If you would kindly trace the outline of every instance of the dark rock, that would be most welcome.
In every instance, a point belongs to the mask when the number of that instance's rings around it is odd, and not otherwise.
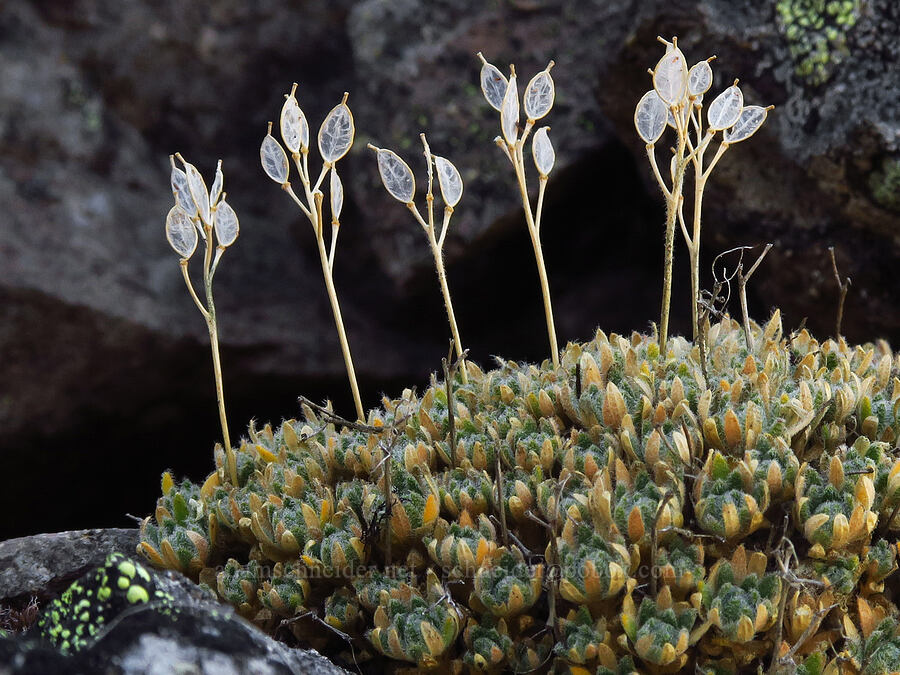
[[[691,61],[717,53],[715,89],[738,76],[749,102],[778,105],[759,135],[728,153],[707,188],[703,250],[705,285],[712,256],[735,245],[773,242],[776,246],[750,284],[751,311],[760,318],[779,305],[790,329],[806,316],[817,335],[832,333],[837,291],[826,249],[834,244],[841,273],[853,279],[842,329],[852,341],[900,337],[900,314],[893,310],[900,284],[892,269],[900,251],[900,214],[890,196],[900,150],[896,76],[900,11],[892,0],[853,1],[852,20],[829,45],[825,65],[809,66],[811,37],[794,32],[778,12],[808,4],[793,0],[771,3],[543,0],[505,3],[353,0],[292,6],[268,0],[185,7],[178,2],[55,1],[4,3],[0,9],[0,140],[0,199],[6,210],[0,236],[0,445],[6,475],[36,477],[1,491],[0,510],[16,513],[38,483],[67,507],[5,524],[2,536],[65,527],[123,523],[122,512],[144,513],[152,506],[158,474],[169,465],[198,479],[210,468],[209,451],[218,434],[204,323],[187,296],[161,228],[169,204],[167,154],[179,150],[208,174],[222,156],[229,198],[241,218],[242,236],[223,262],[215,282],[232,437],[254,416],[266,420],[297,414],[296,395],[334,399],[338,410],[351,410],[340,354],[308,226],[258,167],[258,143],[293,80],[313,129],[346,89],[357,121],[357,143],[342,166],[347,202],[335,276],[366,402],[424,381],[445,353],[448,332],[426,245],[406,210],[383,193],[366,141],[393,148],[407,158],[422,181],[419,132],[461,169],[467,187],[447,239],[448,272],[463,338],[478,362],[497,354],[526,361],[546,358],[546,339],[534,264],[509,166],[491,142],[500,125],[478,90],[478,50],[501,68],[514,60],[524,81],[554,58],[557,102],[548,119],[558,159],[547,193],[543,239],[560,340],[589,336],[596,325],[621,332],[645,328],[658,314],[663,209],[631,122],[635,102],[649,86],[646,71],[662,53],[654,36],[678,34]],[[686,259],[676,258],[673,330],[689,331]],[[827,15],[822,32],[838,20]]]
[[[100,628],[83,649],[64,654],[47,640],[48,626],[66,621],[67,604],[45,604],[39,623],[24,634],[0,637],[0,675],[58,672],[77,673],[317,673],[326,674],[346,672],[312,650],[295,649],[274,640],[234,613],[231,607],[220,604],[208,593],[181,575],[168,571],[163,573],[151,572],[146,587],[155,590],[150,598],[162,598],[166,601],[136,602],[130,598],[122,601],[124,609],[96,624]],[[135,531],[92,531],[39,536],[0,544],[0,551],[7,553],[12,543],[44,568],[36,575],[24,570],[21,564],[3,570],[2,582],[16,588],[26,588],[45,599],[51,592],[35,585],[39,577],[51,584],[70,576],[75,565],[93,558],[84,551],[84,542],[90,538],[96,545],[97,557],[104,550],[132,547],[136,537]],[[100,561],[78,580],[78,589],[90,588],[96,577],[95,570],[119,563],[103,554]],[[72,550],[74,560],[69,563],[59,555],[64,550]],[[63,619],[50,617],[56,611]],[[138,574],[134,583],[143,583]]]
[[[139,538],[137,529],[94,529],[28,536],[0,542],[0,602],[14,602],[34,596],[40,601],[57,594],[73,580],[83,575],[91,568],[100,565],[111,552],[119,552],[133,556]]]

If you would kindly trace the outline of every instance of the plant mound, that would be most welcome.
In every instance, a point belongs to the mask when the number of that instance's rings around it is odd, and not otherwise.
[[[258,429],[252,424],[238,448],[215,449],[216,468],[201,487],[165,474],[155,514],[143,522],[139,552],[157,567],[179,570],[209,588],[264,630],[314,646],[347,664],[455,672],[673,672],[683,668],[705,672],[879,673],[895,669],[900,649],[896,580],[900,500],[899,359],[885,343],[852,347],[843,340],[818,342],[806,330],[784,337],[778,313],[763,327],[752,324],[751,352],[741,326],[727,318],[709,329],[703,350],[680,338],[670,339],[664,359],[654,337],[597,334],[589,343],[567,345],[558,368],[504,362],[488,373],[465,361],[466,377],[450,368],[449,383],[433,379],[421,396],[410,390],[370,412],[366,424],[344,423],[329,410],[304,403],[302,419]]]

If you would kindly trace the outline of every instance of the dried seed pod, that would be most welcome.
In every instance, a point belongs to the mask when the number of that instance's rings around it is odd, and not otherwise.
[[[339,220],[344,201],[344,192],[342,182],[339,176],[336,168],[333,168],[330,176],[330,187],[329,191],[331,212],[333,220]]]
[[[530,121],[535,121],[547,115],[552,107],[555,96],[555,87],[550,71],[555,62],[550,61],[546,69],[534,76],[527,86],[524,96],[524,105],[526,117]]]
[[[231,206],[224,200],[216,207],[215,220],[215,233],[219,246],[226,247],[232,245],[239,235],[239,223],[237,215]]]
[[[352,114],[346,103],[349,94],[345,92],[341,103],[334,107],[325,118],[320,128],[318,136],[318,145],[320,154],[326,165],[332,165],[343,157],[349,150],[353,142],[355,134],[355,128]]]
[[[443,200],[446,206],[453,208],[457,205],[461,198],[463,190],[463,183],[459,172],[451,161],[439,156],[434,156],[434,161],[438,179],[439,186]]]
[[[174,165],[174,155],[170,159],[172,163],[172,169],[170,181],[173,194],[177,205],[180,206],[189,217],[197,217],[197,207],[191,195],[185,172]]]
[[[676,47],[671,47],[667,52],[658,62],[653,72],[653,82],[654,88],[662,100],[667,106],[674,107],[679,105],[685,97],[687,91],[688,71],[686,60],[681,50]]]
[[[215,207],[217,204],[222,194],[224,180],[224,176],[222,170],[222,159],[218,160],[213,184],[210,189],[209,200],[211,207]]]
[[[655,90],[649,90],[640,100],[636,107],[634,117],[634,123],[638,133],[645,143],[654,144],[662,135],[665,130],[667,121],[671,115],[671,112]],[[674,126],[674,117],[671,124]]]
[[[369,147],[376,152],[377,161],[379,173],[383,184],[388,193],[400,202],[408,204],[413,201],[415,189],[415,182],[413,174],[409,166],[393,151],[376,147],[370,144]]]
[[[534,135],[532,142],[532,153],[535,166],[542,177],[548,176],[554,165],[555,161],[555,153],[551,142],[548,135],[549,127],[544,126],[537,130]]]
[[[285,101],[280,116],[280,127],[282,139],[285,145],[290,152],[295,154],[308,148],[309,134],[309,129],[307,121],[294,95],[297,86],[295,82]]]
[[[709,131],[717,131],[727,129],[735,125],[740,118],[743,107],[743,94],[739,87],[735,84],[720,93],[710,104],[707,113]]]
[[[189,259],[196,249],[198,242],[198,233],[190,218],[181,206],[175,204],[168,213],[166,220],[166,237],[173,249],[184,259]]]
[[[703,94],[710,89],[713,81],[713,71],[708,61],[702,61],[692,66],[688,74],[688,94],[693,97],[702,97]]]
[[[282,185],[287,182],[289,169],[288,160],[285,152],[283,148],[271,134],[271,124],[269,124],[269,131],[263,140],[260,149],[260,157],[262,166],[266,174],[274,181]]]
[[[205,182],[200,173],[195,166],[185,161],[179,156],[184,164],[187,184],[192,199],[196,207],[196,211],[204,224],[211,224],[210,211],[210,200],[208,191]]]
[[[483,64],[480,74],[480,80],[482,91],[486,99],[491,106],[499,112],[502,107],[502,103],[508,89],[508,81],[501,71],[485,60],[481,52],[476,55],[481,59]]]
[[[507,144],[514,145],[517,139],[517,130],[520,112],[516,77],[514,73],[510,78],[508,83],[506,92],[503,99],[501,110],[501,126],[504,138]]]
[[[726,143],[733,144],[745,140],[754,134],[763,124],[767,116],[768,109],[760,106],[744,106],[738,119],[732,127],[724,131],[723,138]]]

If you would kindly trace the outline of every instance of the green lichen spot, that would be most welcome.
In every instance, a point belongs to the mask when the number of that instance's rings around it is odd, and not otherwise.
[[[128,588],[130,584],[130,580],[124,576],[120,576],[117,581],[118,588],[123,590]]]
[[[131,579],[133,579],[136,573],[136,569],[135,564],[127,560],[122,562],[118,565],[118,569],[121,573],[125,575]]]
[[[104,601],[108,600],[112,593],[112,589],[108,586],[104,586],[99,588],[97,592],[97,596],[99,600]]]
[[[146,589],[137,585],[132,585],[127,592],[127,600],[132,604],[149,602],[149,595]]]
[[[90,617],[90,613],[86,611],[84,612],[83,612],[79,615],[79,619],[83,622],[85,622],[89,621]]]

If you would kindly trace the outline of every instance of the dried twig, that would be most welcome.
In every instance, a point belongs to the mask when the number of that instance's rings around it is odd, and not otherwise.
[[[839,297],[836,320],[834,340],[839,340],[840,338],[845,299],[851,283],[851,279],[848,275],[842,283],[841,277],[838,270],[833,246],[828,248],[831,259],[834,274],[839,290]]]
[[[739,293],[745,337],[748,352],[752,353],[753,349],[753,339],[750,330],[750,326],[746,295],[746,285],[750,278],[767,254],[773,245],[768,243],[760,255],[750,268],[746,274],[744,274],[742,261],[737,268],[737,273],[739,289]]]

